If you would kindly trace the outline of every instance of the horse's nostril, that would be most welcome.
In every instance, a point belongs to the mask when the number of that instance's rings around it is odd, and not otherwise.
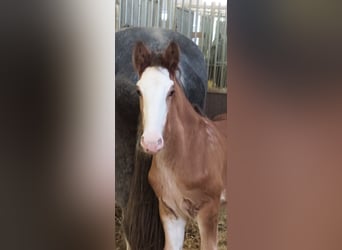
[[[162,142],[162,139],[160,137],[157,142],[158,142],[159,146]]]

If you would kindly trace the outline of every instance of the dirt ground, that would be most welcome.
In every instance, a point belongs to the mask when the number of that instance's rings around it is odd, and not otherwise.
[[[200,238],[197,225],[194,221],[188,223],[186,230],[185,240],[183,250],[194,250],[199,249],[200,243]],[[219,221],[218,226],[218,250],[227,250],[227,244],[226,237],[227,233],[226,218],[226,211],[223,206],[220,211]],[[116,250],[125,250],[125,244],[122,235],[121,222],[122,218],[121,209],[118,207],[116,207],[115,214],[115,230]]]

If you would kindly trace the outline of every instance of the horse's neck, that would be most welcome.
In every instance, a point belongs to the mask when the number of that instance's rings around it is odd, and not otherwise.
[[[174,99],[170,105],[166,124],[164,133],[166,146],[166,151],[174,155],[174,157],[180,156],[182,154],[188,152],[185,150],[189,150],[186,146],[189,142],[195,131],[197,131],[199,126],[198,126],[202,118],[194,109],[191,104],[188,100],[184,93],[182,88],[175,82],[175,94]]]

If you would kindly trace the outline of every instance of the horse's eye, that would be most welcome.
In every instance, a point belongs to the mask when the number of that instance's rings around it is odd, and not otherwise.
[[[137,96],[142,96],[142,94],[140,90],[138,89],[137,88],[136,93],[139,95]]]
[[[172,90],[170,91],[168,96],[173,96],[175,92],[175,90]]]

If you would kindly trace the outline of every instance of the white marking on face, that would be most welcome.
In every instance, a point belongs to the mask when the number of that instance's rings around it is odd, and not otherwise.
[[[160,149],[158,146],[163,139],[162,137],[164,128],[166,121],[168,109],[167,104],[167,97],[171,87],[173,86],[174,82],[170,79],[168,70],[164,68],[160,67],[149,67],[146,68],[137,84],[138,87],[141,93],[141,99],[143,107],[143,138],[146,144],[144,146],[148,148],[152,153]]]
[[[186,221],[184,219],[180,218],[176,219],[172,218],[173,219],[169,218],[165,221],[164,229],[166,234],[166,243],[167,249],[174,250],[182,250],[183,248],[184,237]]]

